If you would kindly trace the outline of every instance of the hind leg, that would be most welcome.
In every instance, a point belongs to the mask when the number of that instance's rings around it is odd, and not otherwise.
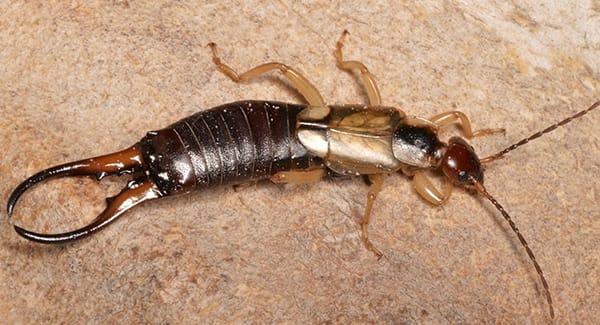
[[[309,82],[303,75],[296,70],[284,64],[277,62],[266,63],[255,67],[243,73],[239,74],[220,59],[217,52],[216,44],[212,42],[208,44],[212,52],[212,60],[219,70],[235,82],[239,83],[249,81],[276,69],[284,75],[308,102],[312,106],[325,106],[325,103],[316,87]]]
[[[283,183],[281,184],[291,183],[300,184],[317,182],[324,178],[326,174],[324,169],[318,168],[320,169],[308,170],[286,171],[278,172],[269,179],[274,183]]]
[[[336,48],[334,52],[336,59],[337,65],[339,68],[350,72],[355,69],[359,71],[362,80],[368,96],[369,100],[369,104],[372,106],[377,106],[381,105],[381,101],[380,94],[373,75],[370,72],[366,66],[362,63],[358,61],[344,61],[342,49],[345,36],[350,33],[345,29],[336,44]]]

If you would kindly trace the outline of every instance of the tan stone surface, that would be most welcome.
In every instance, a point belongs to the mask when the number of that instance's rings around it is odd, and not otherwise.
[[[507,136],[473,140],[482,155],[493,152],[600,99],[600,6],[597,1],[564,0],[543,6],[527,0],[520,5],[491,1],[387,1],[290,2],[242,1],[227,3],[129,1],[4,1],[0,3],[0,192],[3,205],[14,187],[32,173],[58,163],[111,152],[137,141],[148,130],[162,127],[199,110],[241,99],[301,100],[289,87],[271,82],[275,77],[248,85],[236,85],[214,70],[205,44],[212,40],[220,44],[224,59],[240,70],[270,60],[284,61],[306,73],[330,103],[365,102],[365,97],[353,76],[336,69],[331,49],[344,27],[352,31],[345,50],[348,58],[363,60],[377,77],[385,104],[396,105],[411,114],[427,117],[450,109],[461,109],[480,127],[507,127]],[[0,216],[0,316],[10,322],[178,323],[283,322],[477,323],[482,321],[508,323],[548,323],[547,306],[536,274],[514,235],[491,205],[458,189],[444,207],[432,208],[417,197],[405,176],[390,176],[374,210],[371,237],[387,257],[379,262],[360,243],[357,223],[367,189],[361,180],[330,182],[299,186],[281,186],[265,183],[240,189],[225,188],[144,204],[89,240],[57,247],[43,246],[21,240],[9,226],[4,211]],[[549,280],[559,323],[597,323],[600,319],[600,215],[599,202],[600,112],[596,112],[525,147],[487,169],[487,188],[505,205],[531,244]],[[122,181],[112,177],[99,185],[88,179],[52,181],[36,189],[23,199],[17,211],[18,223],[43,231],[70,229],[88,222],[103,206],[103,197],[120,189]]]

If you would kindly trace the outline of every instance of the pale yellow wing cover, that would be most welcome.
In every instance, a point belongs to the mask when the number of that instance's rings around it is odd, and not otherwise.
[[[297,135],[301,143],[306,147],[308,151],[324,159],[326,165],[335,172],[346,175],[369,174],[397,171],[400,167],[400,163],[394,156],[392,149],[392,141],[393,131],[406,114],[394,108],[384,107],[342,106],[328,106],[326,107],[308,107],[298,115]]]

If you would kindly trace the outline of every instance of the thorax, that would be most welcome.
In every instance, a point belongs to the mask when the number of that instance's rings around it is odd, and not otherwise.
[[[434,126],[427,121],[407,116],[404,112],[392,107],[372,107],[356,105],[345,105],[343,106],[307,107],[298,114],[297,121],[296,135],[303,146],[312,154],[322,158],[327,167],[340,174],[351,175],[384,173],[413,168],[427,168],[431,166],[433,157],[436,149],[439,145]]]

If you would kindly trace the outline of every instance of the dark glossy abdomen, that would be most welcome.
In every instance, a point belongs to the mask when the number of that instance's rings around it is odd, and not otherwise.
[[[152,178],[166,194],[197,189],[203,189],[218,185],[235,184],[268,178],[280,171],[295,169],[306,169],[318,163],[298,141],[295,135],[296,115],[306,106],[278,102],[256,101],[244,101],[224,105],[192,115],[162,130],[149,133],[142,141],[144,160],[148,163]]]

